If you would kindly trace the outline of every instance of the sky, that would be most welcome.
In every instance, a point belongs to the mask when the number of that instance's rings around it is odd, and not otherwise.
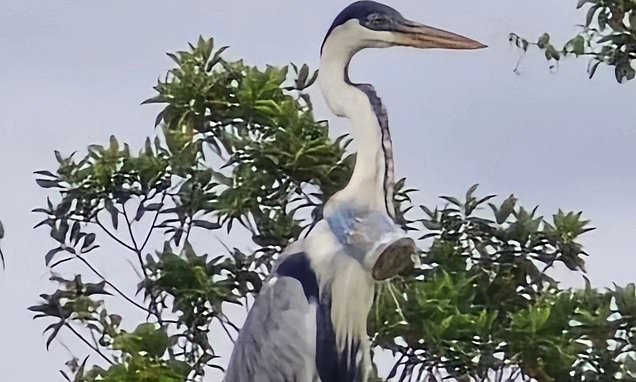
[[[351,66],[352,81],[373,83],[388,109],[394,145],[397,177],[407,176],[410,185],[419,189],[416,200],[431,206],[439,195],[462,195],[471,184],[480,183],[481,193],[514,194],[527,206],[540,205],[540,212],[549,215],[559,209],[581,211],[598,229],[588,234],[583,242],[590,255],[587,273],[596,287],[633,282],[636,263],[632,237],[636,232],[636,177],[632,174],[636,163],[636,123],[633,106],[636,82],[618,85],[609,69],[599,68],[594,81],[587,80],[585,60],[566,59],[556,72],[549,70],[541,52],[531,52],[522,59],[518,74],[512,73],[520,53],[507,42],[509,31],[533,38],[548,30],[558,42],[572,37],[583,17],[575,8],[576,1],[522,0],[385,0],[408,18],[459,33],[488,44],[490,48],[473,52],[419,51],[402,48],[361,52]],[[138,147],[152,130],[158,108],[139,104],[154,93],[151,88],[172,64],[164,53],[183,49],[200,35],[214,37],[218,44],[232,46],[227,55],[257,65],[306,62],[316,68],[320,44],[333,18],[349,2],[333,0],[309,1],[275,0],[262,1],[72,0],[1,0],[0,5],[0,181],[0,215],[8,236],[1,244],[7,259],[7,270],[0,273],[0,377],[4,380],[62,380],[57,371],[70,356],[67,346],[79,356],[88,352],[66,334],[46,352],[42,330],[48,323],[33,320],[26,308],[36,302],[40,293],[53,291],[42,256],[54,245],[45,229],[31,230],[38,217],[29,211],[44,204],[48,194],[36,186],[32,171],[55,168],[54,148],[67,154],[93,143],[105,143],[111,134]],[[131,288],[138,280],[117,248],[106,246],[96,261],[106,275]],[[347,130],[347,122],[330,116],[316,89],[312,89],[319,117],[331,120],[334,136]],[[564,286],[581,286],[580,277],[563,270],[557,272]],[[210,238],[208,251],[219,250],[217,239]],[[238,241],[234,245],[248,247],[250,243]],[[220,341],[224,350],[230,343]],[[137,313],[123,311],[132,318]]]

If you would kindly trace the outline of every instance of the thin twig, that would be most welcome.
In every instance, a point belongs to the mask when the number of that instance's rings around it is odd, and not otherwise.
[[[125,247],[126,248],[132,251],[135,251],[135,248],[124,242],[120,239],[115,236],[101,223],[97,217],[96,218],[96,224],[109,236],[118,243]]]
[[[89,332],[94,345],[94,346],[98,347],[99,346],[98,341],[94,333],[94,330],[90,330]]]
[[[125,218],[128,231],[134,246],[131,250],[136,254],[141,270],[146,278],[150,277],[149,272],[144,263],[143,259],[142,252],[136,242],[132,229],[132,224],[125,207],[122,203],[123,214]],[[152,313],[156,318],[161,327],[163,327],[163,322],[158,308],[155,294],[150,290],[151,301],[150,302],[150,310]],[[152,225],[151,228],[152,231]]]
[[[188,228],[187,228],[185,237],[183,242],[184,244],[188,243],[188,242],[192,228],[192,218],[190,217],[186,220],[185,224],[186,223]]]
[[[233,328],[234,329],[238,332],[239,331],[237,327],[232,323],[224,316],[223,316],[219,318],[219,321],[223,330],[224,330],[226,334],[233,344],[235,343],[235,340],[228,329],[227,330],[226,324]]]
[[[75,256],[88,267],[91,271],[105,282],[109,286],[121,296],[133,305],[142,310],[146,312],[154,315],[154,313],[144,306],[138,303],[128,296],[123,292],[115,285],[107,279],[96,269],[84,258],[80,254]]]
[[[127,228],[133,244],[132,250],[136,255],[141,269],[145,277],[149,279],[150,274],[143,260],[142,249],[138,245],[132,230],[132,222],[129,217],[124,205],[122,205],[123,214],[127,224]],[[152,289],[149,289],[150,301],[150,306],[149,313],[155,316],[159,325],[163,328],[165,327],[165,322],[163,321],[157,301],[157,296]],[[169,346],[168,351],[170,359],[174,359],[173,349]],[[153,230],[154,222],[150,229],[150,233]],[[143,241],[146,242],[149,236]]]
[[[68,328],[80,339],[89,347],[102,357],[105,360],[110,364],[113,365],[116,364],[111,360],[104,354],[101,351],[101,350],[92,344],[78,332],[67,322],[64,325]]]
[[[240,330],[240,328],[229,320],[223,313],[223,316],[222,316],[226,323],[227,324],[231,327],[238,333]]]
[[[387,283],[387,289],[392,298],[392,299],[395,304],[397,312],[403,321],[407,321],[403,313],[403,311],[400,304],[397,299],[394,292],[393,287],[391,283]]]
[[[97,223],[109,236],[122,245],[136,254],[141,269],[145,277],[149,277],[149,273],[143,261],[141,249],[138,246],[132,230],[132,224],[124,205],[122,203],[122,213],[125,218],[127,224],[127,228],[134,246],[131,246],[115,236],[103,226],[103,224],[96,218]],[[149,309],[137,303],[122,292],[102,276],[99,276],[110,286],[128,301],[147,312],[150,315],[155,316],[159,324],[163,327],[164,323],[158,308],[157,305],[156,297],[152,291],[150,291],[151,300]],[[84,260],[85,264],[91,268],[95,272],[97,272],[89,263]],[[168,350],[171,354],[171,349]]]
[[[122,209],[125,211],[123,213],[126,220],[126,228],[128,228],[128,233],[130,236],[131,241],[132,239],[134,250],[135,252],[139,252],[139,247],[137,244],[137,240],[135,240],[135,235],[132,230],[132,223],[129,217],[128,218],[128,213],[126,210],[126,206],[122,205]],[[143,266],[143,262],[141,265]]]
[[[155,227],[156,222],[157,222],[160,211],[161,208],[163,207],[164,201],[166,197],[166,192],[164,192],[161,199],[160,204],[162,206],[156,212],[152,223],[148,232],[140,248],[140,251],[143,251],[149,240]]]
[[[225,332],[227,336],[234,345],[235,341],[234,339],[225,325],[225,322],[221,321],[220,322],[222,328]]]

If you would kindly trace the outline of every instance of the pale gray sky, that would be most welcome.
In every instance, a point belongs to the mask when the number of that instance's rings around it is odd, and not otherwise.
[[[470,184],[480,182],[482,193],[515,194],[527,205],[540,204],[542,213],[550,214],[558,208],[581,210],[599,229],[587,235],[586,248],[592,255],[587,264],[593,284],[602,286],[633,281],[635,265],[632,235],[636,234],[636,178],[633,173],[636,162],[636,123],[633,110],[636,83],[617,85],[608,69],[599,69],[596,80],[587,81],[584,60],[565,60],[557,74],[550,74],[540,52],[531,53],[522,61],[520,77],[512,72],[519,53],[506,42],[510,31],[533,37],[549,29],[561,41],[573,35],[582,16],[574,10],[576,1],[522,0],[469,1],[465,0],[386,0],[406,17],[473,37],[491,46],[480,52],[426,52],[398,49],[362,52],[352,66],[352,79],[374,83],[389,111],[395,148],[397,176],[407,176],[411,185],[420,189],[418,200],[430,204],[438,194],[461,195]],[[28,211],[43,204],[47,195],[34,184],[32,170],[55,167],[52,150],[57,148],[66,153],[84,149],[88,144],[105,142],[111,133],[136,145],[152,133],[157,108],[138,104],[153,93],[151,88],[172,63],[163,53],[180,49],[199,35],[214,36],[219,44],[232,45],[228,57],[243,57],[251,64],[285,64],[291,61],[317,65],[320,42],[335,15],[349,2],[334,0],[308,1],[273,0],[261,1],[73,0],[1,0],[0,9],[0,167],[4,176],[0,190],[0,214],[8,235],[2,245],[7,258],[7,271],[0,274],[0,380],[54,380],[70,354],[57,342],[48,353],[44,348],[43,321],[33,321],[26,307],[36,302],[38,293],[53,291],[42,257],[53,243],[45,230],[31,231],[37,217]],[[118,253],[100,252],[98,261],[106,273],[131,287],[137,281]],[[61,337],[80,355],[88,353],[67,335]],[[314,97],[320,117],[331,118],[319,97]],[[566,285],[578,285],[578,277],[562,272]],[[339,120],[333,124],[339,133],[347,124]],[[210,239],[210,253],[219,249],[216,240]]]

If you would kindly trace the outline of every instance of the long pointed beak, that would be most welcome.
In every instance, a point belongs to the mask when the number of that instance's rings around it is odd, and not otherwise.
[[[399,24],[395,33],[396,37],[395,44],[397,45],[414,47],[419,48],[463,49],[481,49],[487,46],[479,42],[463,36],[450,32],[421,24],[413,21],[406,21]]]

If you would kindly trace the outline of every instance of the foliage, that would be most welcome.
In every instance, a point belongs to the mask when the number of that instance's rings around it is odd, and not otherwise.
[[[297,79],[288,85],[288,68],[268,67],[264,70],[223,59],[221,55],[225,47],[213,52],[212,40],[201,39],[188,51],[169,55],[178,65],[155,88],[159,95],[144,102],[167,104],[155,122],[162,127],[162,135],[146,142],[139,154],[132,154],[129,146],[111,136],[109,146],[91,145],[83,159],[55,152],[59,167],[56,172],[38,171],[37,184],[58,192],[59,201],[34,210],[47,216],[36,226],[47,226],[56,245],[45,256],[45,263],[54,270],[69,262],[79,262],[98,283],[84,284],[79,274],[69,281],[56,274],[51,278],[62,286],[54,293],[41,295],[43,301],[30,310],[55,321],[45,330],[48,334],[47,347],[63,328],[79,337],[111,366],[108,370],[76,368],[76,379],[117,378],[130,374],[131,381],[165,381],[187,375],[190,380],[200,379],[207,366],[216,367],[217,356],[208,337],[212,323],[236,329],[223,313],[224,303],[240,304],[248,295],[257,292],[276,254],[306,229],[310,220],[307,216],[320,216],[322,203],[350,176],[352,156],[345,156],[346,137],[331,143],[325,123],[314,121],[309,97],[299,91],[315,80],[308,67],[295,68]],[[134,344],[127,332],[120,327],[121,317],[107,308],[107,302],[96,298],[113,293],[148,315],[148,320],[168,338],[169,345],[151,356],[146,348]],[[97,269],[91,258],[105,240],[111,240],[131,255],[141,276],[137,292],[144,300],[133,298],[134,291],[124,291]],[[257,248],[249,254],[235,248],[227,254],[215,256],[197,253],[191,244],[191,235],[225,227],[228,232],[238,225],[250,234]],[[133,332],[142,344],[150,334],[139,327]],[[166,242],[153,250],[153,237],[164,237]],[[139,368],[147,369],[147,376],[135,372]]]
[[[428,233],[421,238],[433,241],[421,259],[423,266],[413,277],[400,280],[378,300],[371,321],[377,344],[398,354],[400,359],[389,376],[417,375],[449,375],[459,380],[512,380],[533,378],[539,381],[636,381],[633,346],[636,342],[635,320],[636,296],[633,284],[607,292],[600,292],[588,286],[583,290],[562,290],[546,272],[559,263],[574,271],[583,271],[585,253],[577,239],[590,229],[579,213],[557,211],[549,221],[537,215],[537,208],[530,211],[516,205],[516,199],[511,196],[498,205],[487,202],[495,196],[479,198],[473,195],[475,186],[467,193],[464,201],[444,196],[449,205],[434,211],[422,206],[425,217],[418,219]],[[487,204],[489,214],[479,208]]]
[[[56,172],[38,171],[38,184],[58,194],[37,212],[46,216],[38,226],[47,226],[56,245],[44,256],[46,264],[59,273],[72,273],[71,262],[86,268],[70,277],[55,273],[51,278],[60,287],[29,309],[49,321],[47,347],[62,330],[78,337],[98,359],[89,366],[86,358],[70,360],[70,373],[62,372],[68,381],[163,381],[201,380],[206,371],[219,367],[214,341],[239,330],[223,312],[227,304],[246,304],[248,296],[256,294],[281,249],[304,233],[321,215],[322,203],[348,180],[355,157],[346,153],[347,136],[330,141],[326,124],[314,119],[310,98],[304,91],[316,78],[307,67],[275,68],[260,69],[221,57],[225,47],[215,51],[211,40],[201,39],[188,50],[170,56],[177,65],[155,88],[158,94],[145,102],[164,105],[157,119],[162,134],[146,143],[138,154],[112,136],[108,146],[90,145],[86,157],[56,155],[59,165]],[[400,381],[425,375],[431,382],[446,374],[463,381],[520,375],[540,381],[600,381],[635,380],[634,360],[629,353],[634,343],[636,296],[633,285],[606,292],[562,290],[546,272],[558,262],[573,270],[582,271],[584,251],[577,238],[590,229],[580,214],[559,212],[548,222],[533,211],[518,207],[513,196],[495,206],[493,196],[476,198],[474,185],[462,200],[444,196],[445,206],[438,210],[422,206],[420,216],[412,217],[410,190],[401,179],[396,185],[396,202],[401,223],[422,235],[421,270],[382,287],[369,322],[375,343],[394,352],[399,360],[389,377],[400,375]],[[97,268],[95,258],[108,240],[131,258],[140,276],[137,292],[123,289]],[[256,248],[249,252],[227,246],[227,253],[212,255],[198,252],[192,238],[220,229],[249,234]],[[144,322],[130,323],[107,306],[114,299],[125,301],[148,316]]]
[[[525,52],[531,44],[544,51],[547,60],[551,62],[551,67],[556,66],[562,57],[571,56],[589,56],[588,72],[589,78],[593,77],[598,67],[602,63],[614,67],[614,74],[617,81],[621,82],[634,79],[636,72],[634,65],[636,61],[636,0],[578,0],[577,9],[586,8],[585,22],[580,26],[582,31],[564,44],[562,48],[558,49],[552,44],[549,33],[544,33],[534,44],[514,33],[510,33],[510,41],[514,43]]]

